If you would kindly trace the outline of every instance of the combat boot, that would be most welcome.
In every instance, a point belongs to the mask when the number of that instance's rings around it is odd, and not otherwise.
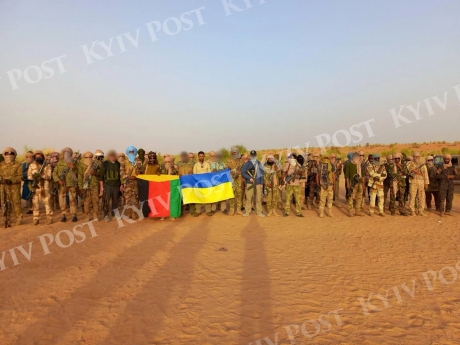
[[[71,222],[77,222],[78,218],[77,220],[77,216],[75,213],[74,216],[72,218]]]
[[[414,211],[411,211],[410,217],[411,215],[412,217],[417,215],[415,213]]]
[[[268,217],[272,216],[272,211],[268,211],[266,215]]]
[[[278,217],[280,217],[279,213],[278,215],[277,213],[274,209],[272,212],[273,216]]]
[[[67,220],[66,216],[64,215],[62,215],[61,222],[66,222]]]
[[[52,217],[50,217],[47,219],[47,223],[45,224],[50,225],[51,225],[53,221],[52,222]]]
[[[324,209],[322,208],[320,208],[319,218],[320,216],[320,218],[324,218]]]
[[[354,215],[353,210],[349,210],[348,212],[348,216],[351,217],[355,216]]]
[[[33,225],[38,225],[39,224],[39,220],[38,219],[34,219],[33,221]]]
[[[93,220],[98,221],[99,221],[97,212],[93,212]]]
[[[426,215],[423,211],[419,211],[419,216],[426,217]]]
[[[307,209],[310,210],[312,209],[312,206],[310,202],[307,202]]]
[[[444,215],[444,211],[440,211],[440,217],[443,217]]]
[[[328,217],[333,217],[332,208],[328,208],[328,214],[327,212]]]
[[[382,211],[379,215],[382,217],[385,217],[385,213],[383,212]]]
[[[85,219],[86,222],[89,222],[91,219],[90,215],[91,214],[87,213]]]

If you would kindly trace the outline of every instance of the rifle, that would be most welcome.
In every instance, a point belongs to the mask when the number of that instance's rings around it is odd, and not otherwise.
[[[321,189],[321,186],[324,185],[326,186],[326,190],[330,185],[331,187],[332,183],[329,179],[329,173],[327,163],[323,163],[321,168],[321,172],[320,183],[319,183],[317,188],[315,191],[315,193],[319,194]]]
[[[280,186],[278,187],[280,190],[281,191],[285,188],[287,184],[291,182],[291,180],[295,179],[295,178],[298,173],[297,169],[298,165],[297,164],[293,172],[285,177],[280,183]]]
[[[384,168],[385,170],[385,164],[381,164],[378,169],[377,173],[379,176],[379,181],[380,183],[380,178],[383,171]],[[375,177],[372,177],[373,181],[371,188],[374,188],[375,183],[377,182]]]
[[[86,193],[89,188],[90,184],[93,175],[94,174],[92,173],[98,169],[101,162],[99,160],[95,159],[94,158],[93,162],[90,167],[88,172],[88,176],[84,179],[82,190],[82,199],[84,200],[86,197]]]
[[[49,164],[49,155],[46,155],[46,157],[42,165],[38,171],[33,176],[33,181],[31,187],[30,193],[27,199],[28,200],[30,201],[35,193],[36,189],[39,188],[39,184],[41,179],[41,176],[45,167]]]
[[[4,227],[5,229],[9,227],[10,226],[9,223],[10,223],[9,218],[10,208],[11,206],[9,201],[7,198],[7,194],[5,188],[5,186],[3,186],[1,190],[2,207],[4,222]]]
[[[347,197],[350,197],[352,194],[354,188],[359,181],[359,175],[357,174],[355,174],[350,184],[350,188],[347,191]]]
[[[396,166],[397,170],[401,172],[402,174],[404,170],[407,166],[405,162],[404,164],[403,164],[401,169],[398,168],[396,164]],[[392,180],[391,182],[394,182],[399,179],[398,173],[396,173],[396,175]]]
[[[59,175],[59,179],[60,181],[64,181],[68,173],[74,166],[76,162],[80,159],[82,155],[77,151],[67,164],[68,165]],[[52,195],[56,195],[58,191],[59,187],[59,183],[57,183],[51,192]]]
[[[136,169],[136,164],[134,164],[129,171],[126,177],[124,179],[123,177],[122,184],[125,189],[127,182],[128,184],[129,178],[131,175],[134,169],[135,167]]]
[[[420,169],[425,165],[427,165],[427,163],[422,163],[424,164],[421,164],[417,167],[411,170],[408,175],[409,177],[414,178],[417,173],[415,171]]]

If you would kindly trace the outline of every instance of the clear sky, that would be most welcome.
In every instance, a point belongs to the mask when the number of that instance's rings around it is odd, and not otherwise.
[[[317,135],[345,130],[356,124],[373,119],[374,138],[363,138],[362,143],[459,140],[460,97],[453,88],[460,84],[460,0],[380,0],[316,1],[298,0],[238,0],[231,0],[121,1],[24,1],[0,1],[0,109],[1,125],[0,146],[14,146],[21,152],[24,144],[36,148],[70,146],[81,151],[113,148],[123,151],[129,145],[162,152],[207,151],[240,143],[255,149],[293,147],[309,141],[315,146]],[[403,105],[416,107],[420,101],[420,120],[396,128],[390,110]],[[112,57],[97,42],[93,52],[101,58],[88,57],[94,62],[89,64],[83,48],[90,50],[93,41],[109,43],[112,37]],[[147,22],[159,21],[161,28],[151,24],[157,40],[153,42]],[[412,122],[415,118],[407,107],[400,114]],[[431,98],[437,95],[442,104],[447,91],[445,111]],[[435,115],[430,116],[424,100],[429,98]],[[41,64],[64,55],[61,59]],[[116,36],[125,45],[122,49]]]

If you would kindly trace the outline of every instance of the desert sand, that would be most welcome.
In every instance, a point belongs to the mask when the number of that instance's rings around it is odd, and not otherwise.
[[[344,206],[334,209],[334,218],[318,219],[317,210],[304,211],[306,218],[289,217],[269,218],[228,216],[218,213],[211,218],[205,215],[195,218],[187,215],[175,221],[146,219],[120,228],[116,221],[94,223],[98,237],[91,237],[86,228],[86,240],[62,249],[54,243],[49,246],[50,253],[46,256],[37,236],[73,229],[74,223],[57,223],[50,225],[32,226],[30,215],[23,226],[0,230],[0,250],[5,252],[5,269],[0,272],[1,305],[0,320],[0,344],[196,344],[371,344],[460,344],[460,279],[456,279],[455,264],[460,269],[459,243],[460,195],[455,194],[454,215],[444,217],[428,212],[428,217],[346,217]],[[33,242],[30,261],[16,249],[19,265],[14,266],[8,250],[21,245],[28,251],[28,242]],[[437,273],[446,266],[441,275],[433,282],[430,290],[422,274],[431,270]],[[382,299],[373,296],[369,302],[381,311],[369,309],[366,316],[360,298],[368,299],[370,293],[381,295]],[[323,314],[322,323],[316,336],[314,322]],[[297,327],[288,325],[297,325],[299,333],[290,341],[286,327],[295,335]],[[337,310],[339,317],[328,313]],[[68,237],[63,236],[62,242],[68,243]]]

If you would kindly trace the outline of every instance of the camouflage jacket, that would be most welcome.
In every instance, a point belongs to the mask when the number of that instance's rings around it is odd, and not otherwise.
[[[243,166],[244,165],[242,160],[240,159],[236,159],[230,158],[229,160],[228,158],[226,165],[230,170],[231,175],[233,179],[240,179],[241,177],[241,170]]]
[[[160,174],[169,175],[179,175],[179,172],[175,165],[172,165],[168,170],[165,166],[165,164],[161,164],[160,169]]]
[[[457,178],[457,173],[455,167],[453,166],[446,168],[443,167],[443,165],[439,165],[438,167],[437,176],[437,180],[440,181],[440,184],[453,183],[453,179],[448,179],[447,175],[453,175],[455,180],[456,176]],[[438,172],[440,169],[442,171]]]
[[[399,186],[404,187],[406,186],[406,178],[409,172],[408,168],[406,164],[402,164],[402,168],[401,169],[397,168],[395,164],[393,163],[389,163],[388,168],[388,173],[391,177],[392,181],[397,181]]]
[[[99,178],[98,178],[100,170],[101,165],[100,163],[96,170],[97,171],[93,171],[93,174],[91,174],[85,178],[85,173],[88,169],[87,165],[80,161],[77,166],[78,176],[78,188],[83,189],[84,182],[89,180],[89,188],[91,188],[99,185]]]
[[[8,179],[14,184],[20,184],[22,180],[22,165],[19,163],[15,162],[15,161],[8,164],[4,161],[0,163],[0,182],[3,182],[3,180]]]
[[[50,181],[52,178],[52,169],[50,165],[48,164],[42,171],[41,176],[39,180],[39,187],[37,188],[50,189]],[[29,166],[27,174],[27,179],[31,181],[30,183],[29,181],[29,188],[32,188],[34,178],[34,174],[38,173],[41,167],[41,165],[40,165],[34,161]]]
[[[193,169],[195,162],[191,161],[193,162],[182,163],[184,162],[178,162],[178,172],[180,176],[188,175],[193,174]]]
[[[72,168],[74,169],[69,169],[69,170],[63,180],[66,187],[76,187],[77,185],[77,174],[78,172],[76,167]],[[66,170],[68,168],[68,164],[62,160],[59,160],[56,166],[53,171],[53,179],[56,183],[60,180],[60,176],[62,172]]]
[[[382,188],[385,180],[387,177],[387,173],[386,168],[384,164],[379,166],[380,165],[369,164],[367,167],[367,173],[369,177],[368,187],[377,188]]]
[[[264,183],[266,187],[271,188],[276,187],[280,184],[279,183],[281,176],[281,169],[279,169],[278,165],[274,164],[271,166],[266,163],[264,165]]]

